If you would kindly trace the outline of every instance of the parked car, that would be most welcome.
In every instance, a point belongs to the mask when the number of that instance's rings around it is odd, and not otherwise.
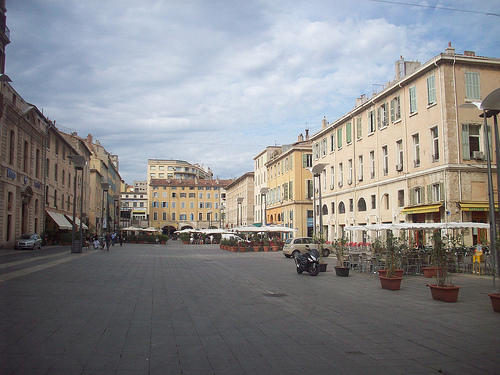
[[[287,258],[294,257],[294,258],[301,253],[303,254],[307,253],[311,249],[317,249],[319,252],[319,245],[310,237],[299,237],[295,238],[290,238],[286,240],[283,249],[283,253]],[[332,252],[332,248],[330,244],[323,244],[323,257],[327,257]]]
[[[42,239],[39,234],[34,233],[36,234],[24,234],[19,237],[15,242],[14,247],[16,249],[33,249],[38,248],[39,250],[42,246]]]

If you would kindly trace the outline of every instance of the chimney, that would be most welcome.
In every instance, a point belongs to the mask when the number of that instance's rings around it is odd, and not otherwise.
[[[455,54],[455,47],[454,49],[451,45],[451,41],[450,43],[449,41],[448,46],[445,50],[445,53],[448,54]]]
[[[326,128],[328,124],[327,120],[326,122],[326,117],[325,115],[322,121],[322,129]]]
[[[464,51],[464,55],[466,56],[475,57],[475,51]]]
[[[304,137],[302,133],[300,134],[299,134],[298,138],[298,142],[303,142],[304,141]]]
[[[358,107],[365,103],[367,101],[366,94],[362,94],[359,98],[356,98],[355,105],[355,107]]]
[[[305,140],[308,141],[309,139],[309,129],[305,129]]]
[[[90,144],[94,143],[93,142],[93,138],[92,134],[89,133],[87,137],[87,142]]]

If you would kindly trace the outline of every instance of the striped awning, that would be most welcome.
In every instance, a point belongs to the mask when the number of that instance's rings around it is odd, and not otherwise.
[[[78,228],[80,225],[80,219],[77,217],[75,217],[75,221]],[[89,229],[87,225],[84,223],[82,223],[82,227],[84,230],[88,230]],[[71,223],[73,221],[71,216],[70,216],[66,214],[66,216]]]
[[[462,211],[489,211],[489,206],[488,202],[460,202],[459,204]],[[498,210],[498,204],[495,204],[495,210]]]
[[[439,212],[440,208],[444,205],[440,204],[436,204],[432,205],[426,205],[409,207],[405,207],[401,212],[403,214],[415,214],[424,213]]]
[[[72,229],[72,224],[68,221],[64,215],[64,214],[48,210],[46,210],[47,213],[52,219],[59,227],[60,229],[64,229],[68,230]]]

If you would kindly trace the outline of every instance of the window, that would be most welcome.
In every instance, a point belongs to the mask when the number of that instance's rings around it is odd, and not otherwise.
[[[327,138],[323,138],[321,144],[321,155],[324,156],[327,154]]]
[[[363,157],[364,156],[360,155],[358,157],[358,179],[359,181],[363,181],[363,172],[364,166],[363,161]]]
[[[327,173],[326,169],[323,169],[322,173],[323,189],[324,190],[326,190],[326,185],[327,185],[326,181],[326,177]]]
[[[404,154],[403,149],[403,145],[402,140],[398,140],[399,141],[396,141],[397,158],[396,169],[397,171],[401,171],[403,170]]]
[[[384,206],[385,210],[389,210],[390,206],[389,194],[384,194],[383,199]]]
[[[32,163],[30,163],[29,148],[29,144],[26,140],[24,143],[23,154],[23,170],[24,172],[28,172],[29,165]]]
[[[302,160],[303,168],[311,168],[312,166],[312,154],[302,154]]]
[[[351,123],[347,123],[346,126],[346,144],[351,144],[352,142],[352,128]]]
[[[370,151],[370,178],[373,179],[375,178],[375,156],[374,151]]]
[[[349,201],[349,212],[353,212],[354,208],[353,198],[350,198]]]
[[[171,208],[176,208],[176,202],[171,202]]]
[[[164,201],[162,202],[161,203],[161,207],[164,208],[168,208],[168,202]]]
[[[162,214],[162,220],[165,221],[167,220],[167,214],[168,213],[164,212]]]
[[[341,201],[339,204],[339,210],[338,208],[339,214],[344,214],[345,212],[345,206],[343,202]]]
[[[313,149],[314,157],[315,160],[319,158],[320,152],[320,147],[319,142],[316,142],[314,145]]]
[[[58,164],[55,164],[54,167],[54,180],[57,184],[58,178]]]
[[[356,134],[357,140],[361,139],[362,137],[362,118],[360,115],[356,120]]]
[[[383,168],[383,172],[384,176],[387,176],[388,174],[389,162],[388,154],[388,150],[387,146],[383,146],[382,149],[382,153],[383,161],[382,159]]]
[[[341,187],[343,186],[343,164],[341,163],[339,163],[339,180],[338,184],[340,188]]]
[[[377,124],[379,129],[386,127],[388,124],[388,104],[384,102],[377,110]]]
[[[432,154],[432,161],[434,162],[439,161],[439,141],[438,132],[438,128],[437,126],[430,129],[431,134],[432,146],[432,150],[431,148]]]
[[[335,134],[333,131],[330,136],[330,152],[334,152],[335,150]]]
[[[361,212],[366,211],[366,203],[364,199],[362,198],[361,197],[358,201],[358,211]]]
[[[181,208],[184,209],[185,207],[185,203],[183,200],[181,203]]]
[[[312,199],[313,197],[313,181],[311,180],[306,180],[306,192],[307,194],[306,198],[308,198]]]
[[[422,191],[421,187],[415,187],[414,190],[414,204],[421,204],[423,201],[423,189]]]
[[[155,212],[153,214],[153,220],[156,221],[158,220],[158,214],[159,213]]]
[[[480,87],[480,78],[479,73],[475,72],[465,72],[466,97],[466,100],[480,100],[481,98]]]
[[[399,120],[400,120],[401,116],[400,103],[400,96],[397,96],[392,99],[390,103],[391,109],[391,122],[395,122]]]
[[[159,192],[153,192],[152,195],[153,198],[158,198],[159,196]]]
[[[350,159],[348,161],[348,184],[352,184],[353,180],[353,161],[354,160]]]
[[[194,209],[194,202],[191,201],[190,204],[190,209]]]
[[[337,143],[338,149],[341,149],[342,147],[342,129],[340,128],[338,129],[337,130]]]
[[[180,214],[179,216],[179,220],[184,221],[188,218],[187,217],[186,214]]]
[[[152,203],[152,207],[155,208],[159,207],[159,202],[157,201],[153,201]]]
[[[469,160],[475,158],[477,158],[478,154],[481,150],[481,140],[480,142],[481,134],[481,125],[477,124],[462,124],[462,136],[463,158],[465,160]],[[490,150],[491,148],[491,137],[489,137],[490,141]]]
[[[436,94],[435,81],[435,77],[436,76],[432,75],[428,77],[427,78],[427,91],[428,101],[428,105],[431,105],[436,103]]]
[[[375,131],[375,117],[373,109],[368,112],[368,134],[374,133]]]
[[[335,214],[335,204],[333,201],[331,204],[331,214]]]
[[[404,190],[398,190],[398,207],[404,207]]]
[[[36,149],[35,166],[35,176],[36,178],[40,178],[41,170],[41,153],[40,149]]]
[[[334,166],[332,166],[330,167],[331,179],[331,184],[330,188],[333,190],[335,186],[335,171]]]
[[[176,214],[174,211],[171,215],[172,219],[170,220],[175,221],[176,219]]]
[[[442,200],[441,193],[442,192],[441,185],[440,183],[434,183],[436,184],[432,184],[431,188],[432,194],[432,200],[435,202],[441,201]]]
[[[150,166],[150,170],[156,170],[156,166]]]
[[[420,165],[420,153],[419,138],[419,134],[417,133],[412,136],[413,146],[413,151],[414,165],[415,167],[419,167]]]
[[[371,209],[376,209],[376,195],[371,195]]]
[[[417,101],[416,90],[416,86],[413,86],[409,88],[410,109],[410,114],[413,114],[417,112]]]
[[[12,165],[14,164],[15,146],[15,133],[12,129],[10,132],[9,143],[9,157],[8,162],[11,166]]]

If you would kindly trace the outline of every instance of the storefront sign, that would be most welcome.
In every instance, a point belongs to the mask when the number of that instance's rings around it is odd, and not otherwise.
[[[7,169],[7,178],[9,178],[13,180],[17,179],[16,178],[16,173],[8,168]]]

